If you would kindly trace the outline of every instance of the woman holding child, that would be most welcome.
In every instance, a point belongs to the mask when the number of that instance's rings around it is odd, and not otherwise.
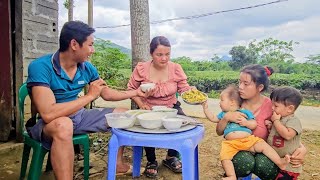
[[[245,67],[241,71],[239,81],[239,88],[240,96],[243,100],[241,108],[249,110],[254,114],[257,123],[257,127],[253,130],[252,134],[267,141],[269,133],[267,126],[270,122],[273,113],[272,108],[272,101],[261,93],[268,89],[269,83],[269,76],[273,73],[272,69],[268,67],[264,67],[260,65],[250,65]],[[227,112],[223,118],[218,122],[216,131],[218,135],[223,135],[224,130],[229,122],[236,122],[246,117],[243,113],[239,112]],[[292,164],[292,167],[298,167],[302,165],[304,157],[307,152],[306,148],[301,144],[291,155],[290,163]],[[260,164],[255,166],[257,168],[268,169],[268,167],[264,167],[264,164]]]
[[[148,83],[156,83],[155,87],[153,90],[153,95],[143,99],[138,97],[131,98],[133,99],[140,109],[150,109],[154,106],[164,106],[177,109],[179,114],[184,115],[179,102],[176,97],[176,92],[182,93],[191,89],[191,88],[187,82],[187,77],[180,65],[170,61],[171,46],[169,41],[166,37],[158,36],[153,38],[150,44],[150,53],[153,60],[138,63],[134,70],[128,83],[128,90],[138,89],[141,84]],[[146,154],[148,162],[144,174],[148,177],[156,177],[158,172],[158,162],[156,161],[155,148],[153,147],[145,147]],[[178,158],[178,152],[172,149],[169,149],[165,160],[161,161],[164,165],[174,172],[181,173],[182,171],[182,166],[181,162]]]

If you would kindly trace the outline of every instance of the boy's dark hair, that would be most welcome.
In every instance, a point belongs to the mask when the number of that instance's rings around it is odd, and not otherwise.
[[[242,99],[240,96],[239,90],[238,87],[237,87],[234,85],[230,85],[225,89],[224,88],[223,92],[227,93],[228,97],[232,100],[234,100],[238,103],[239,107],[241,105],[243,100]]]
[[[257,86],[261,85],[260,84],[264,85],[263,91],[267,90],[269,85],[270,81],[268,77],[272,75],[274,71],[271,67],[267,66],[263,67],[263,66],[258,64],[254,64],[252,65],[248,65],[243,68],[240,72],[242,72],[246,73],[250,75],[252,80],[256,85]]]
[[[162,45],[167,47],[171,47],[169,40],[166,37],[162,36],[157,36],[153,38],[150,44],[150,54],[152,54],[158,46],[158,45]]]
[[[80,21],[68,21],[70,22],[66,22],[61,30],[59,41],[60,44],[59,51],[62,52],[66,51],[69,47],[70,41],[73,39],[75,39],[79,44],[81,48],[84,42],[86,41],[88,36],[89,36],[96,31],[93,28],[86,24]]]
[[[296,89],[292,87],[282,87],[274,89],[272,93],[270,94],[270,98],[271,100],[277,102],[282,103],[286,106],[291,105],[293,105],[296,110],[301,103],[303,98],[300,92]]]

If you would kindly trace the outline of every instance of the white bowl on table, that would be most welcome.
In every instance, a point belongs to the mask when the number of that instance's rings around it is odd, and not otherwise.
[[[164,127],[169,131],[176,131],[181,128],[181,127],[183,124],[183,119],[175,117],[171,118],[163,118],[162,121]]]
[[[146,113],[138,115],[137,118],[141,126],[147,129],[157,129],[161,127],[162,125],[162,119],[166,117],[165,114],[158,112],[149,112],[151,113]]]
[[[155,86],[155,84],[153,83],[144,83],[146,84],[141,84],[140,87],[143,92],[149,91],[150,90],[154,88]]]
[[[109,114],[105,114],[105,115],[107,122],[108,126],[115,128],[129,128],[133,126],[135,122],[135,118],[129,114],[125,113],[107,113]]]
[[[144,110],[140,109],[137,109],[133,110],[129,110],[124,113],[126,113],[132,116],[133,117],[135,122],[134,121],[134,125],[140,125],[140,124],[137,118],[138,115],[146,113],[151,112],[151,110]]]
[[[152,106],[152,110],[155,110],[169,108],[166,106]]]
[[[177,115],[178,110],[173,108],[169,108],[165,107],[167,108],[160,108],[151,110],[154,112],[159,112],[165,114],[167,118],[176,117]]]

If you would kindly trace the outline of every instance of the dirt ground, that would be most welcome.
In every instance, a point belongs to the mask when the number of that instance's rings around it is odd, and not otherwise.
[[[187,115],[197,117],[198,120],[204,123],[205,129],[205,134],[203,139],[199,145],[199,172],[201,180],[221,179],[224,172],[219,160],[220,144],[223,139],[215,133],[216,124],[212,123],[205,119],[202,111],[201,106],[191,106],[186,104],[181,101],[182,107]],[[320,162],[320,128],[316,114],[320,114],[320,107],[299,107],[300,109],[297,115],[303,122],[304,131],[302,137],[302,142],[307,148],[309,152],[306,157],[305,163],[303,169],[304,170],[299,179],[308,180],[320,179],[320,170],[317,163]],[[155,179],[166,180],[177,180],[182,179],[181,174],[175,174],[169,170],[160,163],[158,177]],[[128,101],[118,102],[113,104],[109,102],[105,105],[103,101],[97,101],[95,106],[104,106],[123,107],[130,108]],[[158,162],[160,162],[166,157],[166,150],[162,149],[157,149],[156,152]],[[125,156],[128,162],[132,163],[132,152],[130,148],[126,148],[125,152]],[[218,101],[211,99],[209,102],[209,106],[213,107],[213,111],[217,111],[219,107],[218,105]],[[119,176],[115,179],[123,180],[132,179],[132,176]],[[104,179],[106,176],[104,171],[101,175],[98,175],[91,179]],[[146,163],[146,158],[144,157],[141,165],[144,167]],[[150,179],[142,175],[139,179],[145,180]],[[107,155],[102,157],[106,162]],[[308,112],[308,115],[304,114]]]
[[[224,172],[219,161],[219,156],[220,144],[222,140],[222,137],[217,136],[215,130],[216,125],[203,118],[198,118],[198,120],[204,123],[205,129],[205,135],[199,146],[199,172],[201,180],[221,179],[222,175]],[[302,141],[309,151],[306,157],[302,173],[299,179],[308,180],[320,179],[320,169],[318,165],[320,161],[320,129],[314,130],[314,128],[311,130],[303,130]],[[90,164],[92,167],[90,170],[90,179],[95,180],[106,179],[107,145],[108,147],[107,141],[111,134],[101,133],[93,134],[91,136],[93,143],[91,147]],[[22,151],[15,147],[6,154],[0,155],[1,162],[0,165],[0,179],[18,179],[20,171],[20,164]],[[182,179],[181,174],[176,174],[170,171],[160,163],[158,177],[155,179],[166,180],[177,180]],[[192,106],[182,103],[182,106],[187,114],[191,116],[203,117],[203,115],[200,111],[201,107]],[[75,168],[74,179],[83,179],[82,172],[82,168],[83,160],[75,161]],[[160,162],[165,158],[166,150],[162,149],[157,149],[156,151],[158,163]],[[125,150],[125,158],[128,163],[132,163],[132,149],[128,146]],[[127,100],[126,102],[122,102],[113,104],[107,103],[108,106],[124,107],[128,108],[130,105]],[[50,179],[54,179],[53,173],[49,172],[42,175],[41,179],[45,180]],[[124,180],[128,180],[133,178],[130,176],[119,176],[115,179]],[[150,180],[143,175],[136,179],[146,180]],[[106,104],[97,102],[95,106],[106,106]],[[144,157],[142,161],[142,167],[144,167],[146,163],[146,158]],[[315,111],[319,116],[319,107],[308,112]],[[210,102],[214,105],[218,104],[215,102]],[[320,123],[316,122],[312,123],[319,125]]]
[[[198,119],[204,123],[206,129],[204,138],[199,145],[199,157],[200,179],[203,180],[221,179],[223,174],[223,170],[219,161],[219,155],[220,143],[223,137],[218,137],[215,132],[215,124],[210,123],[205,119]],[[299,179],[308,180],[320,179],[320,170],[318,166],[320,159],[320,131],[312,131],[304,130],[302,139],[304,144],[307,148],[309,152],[306,158],[305,163],[303,169],[304,170]],[[181,174],[176,174],[167,169],[167,168],[160,164],[159,169],[159,173],[157,179],[164,180],[177,180],[182,179]],[[156,149],[158,162],[161,162],[165,158],[166,152],[164,149]],[[131,163],[132,157],[131,159],[132,152],[130,148],[125,149],[125,155],[127,162]],[[91,178],[96,180],[105,179],[106,176],[104,170],[101,174],[97,174]],[[132,176],[119,176],[115,179],[124,180],[132,179]],[[149,179],[143,175],[138,179],[145,180]],[[102,156],[105,162],[101,163],[105,166],[107,156]],[[142,165],[143,167],[146,163],[146,158],[143,158]]]

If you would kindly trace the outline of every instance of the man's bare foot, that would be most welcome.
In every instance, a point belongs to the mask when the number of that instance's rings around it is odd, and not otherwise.
[[[291,156],[289,155],[285,155],[285,157],[283,158],[281,158],[281,162],[282,162],[280,166],[278,167],[282,170],[285,170],[287,166],[290,162],[290,160]]]
[[[125,163],[117,163],[116,168],[116,173],[125,173],[130,169],[130,165]]]
[[[227,177],[223,177],[222,180],[237,180],[236,176],[229,176]]]

